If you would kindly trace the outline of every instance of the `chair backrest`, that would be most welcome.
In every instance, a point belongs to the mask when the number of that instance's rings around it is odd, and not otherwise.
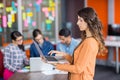
[[[0,77],[3,77],[4,68],[3,61],[3,54],[1,50],[0,51]]]

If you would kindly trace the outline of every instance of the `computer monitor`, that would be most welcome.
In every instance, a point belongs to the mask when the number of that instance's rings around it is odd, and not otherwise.
[[[120,24],[109,24],[108,27],[108,34],[107,39],[112,40],[120,40]]]

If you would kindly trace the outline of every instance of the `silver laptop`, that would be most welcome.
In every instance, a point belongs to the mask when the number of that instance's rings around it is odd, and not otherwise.
[[[50,63],[58,63],[58,60],[53,56],[44,56],[41,50],[40,50],[38,45],[36,41],[33,40],[33,42],[36,48],[40,55],[40,57],[42,57],[43,58],[45,62]]]
[[[62,56],[46,56],[48,57],[44,57],[46,58],[46,62],[49,63],[70,63]]]
[[[54,68],[54,66],[50,64],[46,63],[43,61],[42,61],[40,57],[31,57],[30,60],[30,71],[47,71],[45,70],[49,71],[47,70],[53,70]]]

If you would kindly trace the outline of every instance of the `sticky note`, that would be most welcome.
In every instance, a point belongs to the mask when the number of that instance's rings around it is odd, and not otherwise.
[[[50,12],[52,10],[51,7],[48,7],[48,11]]]
[[[36,2],[38,5],[42,3],[42,0],[37,0],[37,2]]]
[[[32,3],[29,3],[29,7],[32,7]]]
[[[11,14],[15,14],[15,10],[14,12],[12,9]]]
[[[21,10],[24,10],[24,6],[21,6]]]
[[[24,20],[24,27],[28,27],[28,21],[27,20],[28,19]]]
[[[12,7],[9,7],[9,10],[12,11]]]
[[[17,14],[17,8],[12,8],[15,14],[16,12]]]
[[[3,8],[4,6],[4,4],[2,3],[0,3],[0,8]]]
[[[51,24],[53,22],[51,20],[47,19],[46,20],[46,24]]]
[[[10,14],[8,14],[8,22],[12,22],[12,15]]]
[[[36,7],[36,12],[40,12],[40,5],[37,4]]]
[[[50,16],[48,18],[53,21],[55,20],[54,17]]]
[[[15,3],[15,6],[18,6],[18,3]]]
[[[12,14],[12,22],[15,22],[15,14]]]
[[[51,10],[54,11],[55,11],[55,7],[51,7]]]
[[[33,28],[34,27],[36,26],[36,22],[34,20],[32,23]]]
[[[6,12],[9,12],[9,8],[7,6],[6,8]]]
[[[0,27],[0,32],[4,31],[3,30],[1,26]]]
[[[7,18],[5,14],[3,17],[2,15],[2,23],[4,28],[8,27],[7,26]]]
[[[33,23],[31,21],[31,17],[27,16],[27,20],[29,24]]]
[[[47,7],[43,7],[42,10],[44,12],[48,12],[48,8]]]
[[[6,12],[8,12],[12,11],[12,7],[6,7]]]
[[[26,13],[24,12],[23,11],[22,16],[23,20],[27,19],[26,18]]]
[[[12,22],[7,22],[9,28],[13,27],[12,26]]]
[[[55,17],[55,11],[52,11],[52,16]]]
[[[53,2],[51,3],[49,3],[49,7],[54,7],[55,5],[55,3]]]
[[[49,31],[51,30],[51,24],[46,24],[46,30]]]
[[[26,10],[27,14],[29,12],[31,12],[31,10],[32,9],[28,8]]]
[[[33,13],[32,12],[29,12],[28,11],[27,16],[32,17],[33,15]]]
[[[6,12],[8,12],[12,11],[12,7],[6,7]]]
[[[15,2],[13,0],[11,4],[12,8],[15,8]]]
[[[48,17],[49,15],[49,13],[47,12],[45,12],[45,17]]]

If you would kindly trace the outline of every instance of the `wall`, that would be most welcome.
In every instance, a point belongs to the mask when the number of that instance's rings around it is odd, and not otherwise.
[[[115,10],[115,14],[114,12],[115,16],[114,14],[115,18],[114,16],[115,20],[114,20],[116,24],[120,24],[120,0],[114,0],[115,2],[115,6],[114,4]]]
[[[116,21],[113,23],[118,24],[120,24],[120,0],[114,0],[115,2],[114,1],[115,5],[114,6],[115,10],[114,15],[115,13],[114,17],[114,21]],[[114,59],[115,61],[115,57],[114,55]],[[119,51],[120,53],[120,48]],[[119,57],[120,58],[120,54]],[[118,60],[120,61],[120,59]]]
[[[65,5],[66,5],[66,22],[71,22],[72,24],[72,36],[75,38],[80,38],[80,32],[78,26],[76,25],[77,21],[77,11],[84,7],[84,0],[65,0],[67,1]]]
[[[111,0],[100,0],[99,2],[96,0],[86,0],[87,2],[87,6],[93,7],[96,11],[98,14],[98,15],[102,22],[104,27],[103,29],[103,33],[105,38],[107,37],[107,33],[108,25],[107,27],[108,23],[109,20],[108,19],[113,19],[111,18],[112,16],[114,20],[111,20],[114,22],[112,23],[119,24],[120,24],[120,6],[119,3],[120,5],[120,0],[114,0],[114,4],[113,2],[114,6],[113,9],[114,7],[113,11],[114,10],[113,14],[114,12],[114,15],[109,16],[109,18],[108,17],[109,12],[108,14],[108,8],[111,7],[111,6],[108,7],[108,1],[113,1]],[[107,54],[103,56],[97,56],[98,59],[103,60],[112,60],[110,61],[114,60],[115,62],[116,58],[115,56],[117,55],[115,54],[116,52],[114,47],[110,47],[108,48],[109,50],[109,54]],[[120,53],[120,48],[119,51]],[[120,55],[119,56],[120,58]],[[119,60],[120,62],[120,59]]]
[[[87,0],[87,6],[92,7],[95,9],[98,15],[98,16],[100,19],[103,25],[103,34],[106,39],[107,33],[108,25],[107,27],[108,23],[108,0],[99,0],[101,1],[95,0]],[[96,57],[99,59],[107,60],[108,56],[108,54],[107,54],[103,56],[102,57],[101,55]]]
[[[107,36],[107,32],[108,18],[108,0],[100,0],[99,2],[96,0],[87,0],[87,6],[93,7],[96,11],[100,19],[101,20],[104,27],[103,28],[103,33],[105,37]]]

